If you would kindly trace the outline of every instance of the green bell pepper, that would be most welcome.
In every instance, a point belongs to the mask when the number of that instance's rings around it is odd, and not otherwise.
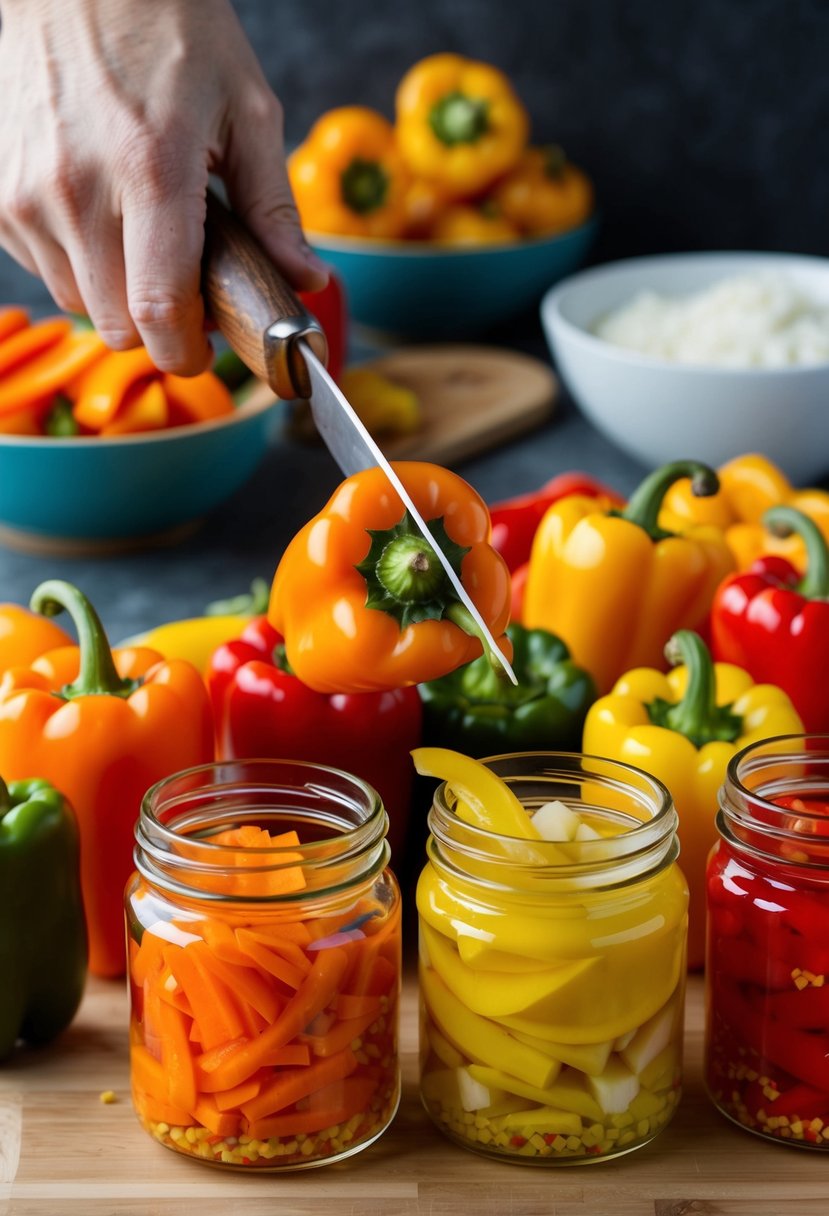
[[[542,629],[529,629],[514,622],[506,629],[514,648],[513,667],[518,680],[517,687],[507,684],[483,656],[447,675],[419,686],[424,708],[424,738],[427,746],[443,746],[476,758],[501,753],[538,750],[579,750],[586,712],[598,694],[592,677],[572,661],[566,644],[554,634]]]
[[[0,1061],[10,1054],[19,1038],[33,1044],[51,1040],[71,1022],[81,1001],[86,974],[87,942],[79,872],[79,837],[74,815],[62,795],[50,783],[36,778],[5,785],[0,778],[0,1001]]]

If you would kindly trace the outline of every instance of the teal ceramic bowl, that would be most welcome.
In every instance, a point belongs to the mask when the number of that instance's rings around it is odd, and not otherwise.
[[[389,242],[309,234],[309,240],[316,252],[338,272],[346,287],[350,315],[355,322],[378,332],[400,337],[450,340],[478,335],[535,306],[550,286],[580,267],[595,236],[599,223],[595,216],[585,224],[559,236],[494,245],[467,247],[451,247],[412,241]]]
[[[225,418],[156,432],[108,438],[91,437],[49,438],[0,434],[0,542],[35,552],[107,552],[181,537],[244,484],[264,456],[276,418],[275,401],[259,394]]]

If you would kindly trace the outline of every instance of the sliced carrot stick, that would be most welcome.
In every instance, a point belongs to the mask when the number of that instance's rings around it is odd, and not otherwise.
[[[239,1050],[251,1041],[245,1036],[241,1036],[237,1039],[226,1042],[199,1055],[196,1060],[196,1068],[206,1073],[213,1073],[223,1064],[236,1055]],[[232,1087],[225,1083],[223,1078],[220,1078],[218,1083],[211,1088],[215,1091]]]
[[[0,376],[5,376],[55,345],[72,331],[72,322],[67,318],[52,318],[26,327],[20,327],[0,343]]]
[[[342,1020],[347,1020],[371,1014],[378,1015],[380,1011],[380,1000],[379,995],[370,994],[362,995],[339,993],[336,1000],[336,1009],[337,1017]]]
[[[240,1000],[252,1007],[269,1023],[275,1020],[282,1007],[283,1003],[273,988],[262,974],[248,965],[241,966],[226,962],[211,950],[202,952],[201,959],[205,967],[214,972]],[[239,950],[240,955],[249,965],[250,957]]]
[[[193,1012],[188,998],[169,970],[161,972],[157,982],[160,999],[171,1005],[189,1018],[193,1019]]]
[[[162,429],[168,425],[169,413],[167,399],[159,382],[155,380],[145,385],[138,385],[129,390],[112,421],[101,427],[100,434],[111,436],[143,432]]]
[[[131,350],[107,352],[83,379],[77,390],[78,394],[73,411],[76,421],[96,432],[113,421],[129,389],[138,382],[159,374],[145,348],[139,347]]]
[[[348,958],[344,950],[335,948],[319,952],[308,975],[275,1022],[256,1039],[242,1044],[213,1070],[223,1089],[229,1089],[250,1077],[264,1062],[272,1051],[290,1042],[332,1000],[347,965]]]
[[[198,1024],[203,1046],[208,1050],[234,1039],[242,1037],[244,1029],[237,1008],[227,987],[199,959],[198,948],[205,943],[199,942],[182,947],[168,944],[163,951],[165,962],[183,989],[193,1010],[194,1019]]]
[[[281,955],[304,975],[311,968],[311,961],[299,946],[293,942],[282,937],[276,933],[267,933],[255,928],[243,928],[246,937],[265,946]]]
[[[185,1015],[168,1003],[159,1001],[160,1030],[162,1045],[162,1062],[166,1077],[166,1095],[174,1106],[193,1112],[197,1099],[197,1090],[194,1063],[189,1041],[189,1024]],[[165,1096],[163,1091],[156,1096]]]
[[[251,1122],[282,1110],[321,1089],[351,1075],[359,1065],[355,1054],[347,1049],[335,1055],[315,1062],[302,1069],[290,1070],[280,1073],[269,1083],[264,1084],[257,1095],[241,1105],[242,1114]]]
[[[218,1092],[214,1096],[215,1104],[219,1111],[236,1110],[245,1102],[253,1099],[258,1094],[262,1084],[262,1076],[259,1074],[231,1090]]]
[[[240,948],[236,940],[235,933],[229,924],[223,920],[209,919],[201,923],[195,931],[201,935],[207,944],[214,959],[234,965],[245,967],[250,967],[250,958]]]
[[[240,926],[248,928],[253,932],[259,933],[261,939],[272,938],[282,942],[290,942],[302,948],[308,946],[313,939],[308,927],[303,922],[289,921],[277,921],[267,924],[260,924]]]
[[[224,383],[212,372],[208,371],[194,377],[182,377],[166,373],[162,376],[162,384],[167,397],[171,404],[174,418],[177,412],[182,421],[192,423],[222,416],[233,412],[234,408],[233,398]]]
[[[137,1043],[130,1047],[130,1064],[132,1081],[139,1088],[148,1093],[166,1094],[167,1084],[163,1066],[161,1060],[157,1059],[143,1044]]]
[[[193,1126],[197,1120],[188,1112],[176,1107],[172,1103],[142,1091],[133,1086],[132,1093],[133,1100],[136,1110],[140,1116],[149,1121],[156,1122],[165,1122],[172,1126]]]
[[[307,1044],[314,1055],[318,1057],[329,1057],[345,1049],[366,1030],[376,1018],[376,1012],[372,1012],[357,1018],[337,1022],[323,1035],[302,1035],[302,1041]]]
[[[264,1140],[273,1137],[293,1137],[300,1134],[309,1134],[341,1123],[366,1110],[376,1088],[378,1081],[369,1077],[360,1076],[348,1078],[332,1087],[339,1094],[326,1106],[316,1106],[310,1109],[267,1117],[248,1124],[247,1133],[254,1139]]]
[[[13,306],[0,309],[0,342],[3,342],[17,332],[29,326],[29,316],[25,309]]]
[[[193,1109],[193,1115],[197,1122],[215,1134],[222,1136],[236,1135],[239,1130],[240,1120],[237,1113],[219,1110],[212,1095],[202,1094]]]
[[[13,371],[0,381],[0,416],[5,416],[26,408],[61,390],[68,380],[97,361],[106,349],[103,340],[94,332],[70,332],[55,344]]]
[[[267,1055],[265,1063],[270,1066],[307,1066],[311,1061],[311,1052],[307,1045],[300,1043],[291,1043],[275,1049]]]
[[[255,940],[248,930],[239,928],[236,932],[236,938],[241,949],[261,968],[294,990],[299,988],[305,976],[310,971],[310,967],[304,970],[287,961],[282,955]]]

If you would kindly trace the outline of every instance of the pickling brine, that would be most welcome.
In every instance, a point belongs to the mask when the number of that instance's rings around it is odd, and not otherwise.
[[[429,818],[428,862],[418,884],[421,1012],[421,1093],[427,1111],[443,1132],[464,1146],[501,1158],[522,1158],[538,1164],[606,1159],[643,1146],[669,1122],[680,1096],[688,888],[677,865],[676,814],[666,788],[646,774],[625,765],[587,756],[532,753],[494,758],[484,763],[514,797],[507,813],[497,797],[476,799],[468,769],[439,788]]]
[[[772,739],[745,749],[732,759],[721,793],[717,825],[721,836],[708,865],[708,914],[706,1083],[710,1097],[721,1112],[751,1132],[783,1143],[821,1150],[829,1149],[829,773],[829,736],[791,736]]]
[[[391,1121],[400,1096],[397,1032],[401,945],[399,889],[388,867],[387,818],[376,792],[354,777],[322,766],[282,761],[243,761],[190,770],[160,783],[147,794],[137,830],[136,872],[126,891],[131,1006],[130,1053],[133,1104],[144,1128],[166,1147],[213,1163],[262,1169],[303,1169],[345,1157],[369,1145]]]

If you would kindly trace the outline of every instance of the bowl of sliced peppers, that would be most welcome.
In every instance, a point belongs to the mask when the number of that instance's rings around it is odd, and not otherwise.
[[[394,121],[364,105],[347,105],[324,112],[289,158],[289,174],[300,217],[311,244],[345,281],[352,317],[361,324],[388,333],[420,337],[454,337],[481,332],[532,306],[548,286],[579,267],[597,229],[592,181],[557,145],[531,144],[529,115],[505,74],[496,67],[449,53],[436,53],[414,64],[400,80],[394,101]]]
[[[259,394],[247,401],[246,387],[234,393],[217,368],[187,379],[158,371],[143,347],[121,352],[110,351],[95,331],[65,315],[34,321],[23,308],[0,308],[0,541],[35,550],[116,548],[187,529],[239,489],[265,454],[275,401]]]

